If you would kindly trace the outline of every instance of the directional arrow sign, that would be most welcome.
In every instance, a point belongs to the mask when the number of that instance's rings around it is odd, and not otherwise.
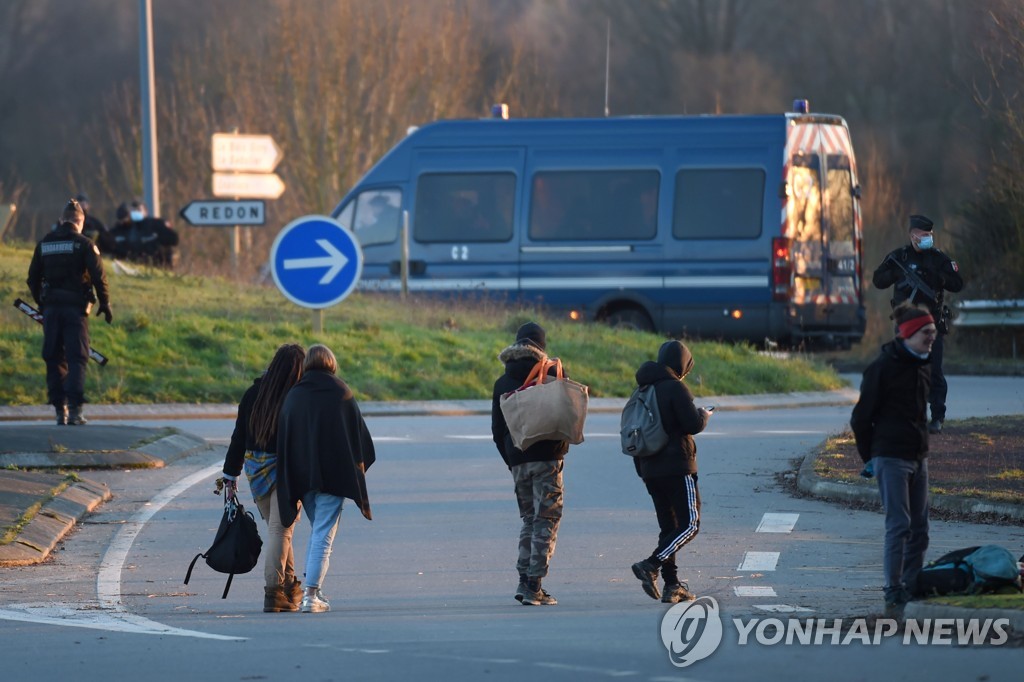
[[[218,201],[198,200],[191,202],[179,212],[180,216],[193,226],[201,226],[265,225],[265,202],[261,200],[227,201]]]
[[[349,230],[330,217],[313,215],[296,219],[283,228],[274,241],[270,257],[272,274],[275,282],[285,297],[300,306],[316,309],[329,307],[341,301],[351,293],[361,276],[363,258],[358,242]]]
[[[279,176],[273,173],[222,173],[214,172],[213,177],[212,188],[214,196],[221,197],[231,197],[277,199],[285,191],[285,185]]]
[[[245,135],[218,133],[212,136],[212,170],[217,171],[236,171],[262,173],[271,173],[283,157],[282,151],[270,135]]]

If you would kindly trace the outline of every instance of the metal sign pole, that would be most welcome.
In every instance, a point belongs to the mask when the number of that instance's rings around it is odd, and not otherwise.
[[[409,214],[407,210],[403,210],[403,216],[400,271],[401,285],[401,297],[404,301],[408,295],[409,255]]]
[[[312,310],[312,334],[323,334],[323,323],[324,317],[322,308]]]

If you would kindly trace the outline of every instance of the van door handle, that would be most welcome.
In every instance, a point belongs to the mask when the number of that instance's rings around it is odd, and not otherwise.
[[[426,271],[427,264],[425,260],[414,259],[410,259],[409,264],[409,275],[423,275]],[[401,274],[401,262],[397,260],[389,262],[389,271],[391,275],[397,276]]]

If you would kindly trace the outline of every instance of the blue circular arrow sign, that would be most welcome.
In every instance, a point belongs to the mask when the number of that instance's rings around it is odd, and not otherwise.
[[[300,306],[317,309],[329,307],[345,299],[360,279],[363,261],[361,249],[356,239],[347,228],[330,217],[314,215],[299,218],[286,225],[277,236],[271,250],[271,268],[274,281],[285,297]]]

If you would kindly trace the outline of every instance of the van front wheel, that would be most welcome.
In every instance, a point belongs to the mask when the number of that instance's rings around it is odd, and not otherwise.
[[[611,327],[630,329],[647,332],[654,332],[654,326],[649,316],[642,310],[634,308],[627,308],[613,311],[603,317],[603,321]]]

